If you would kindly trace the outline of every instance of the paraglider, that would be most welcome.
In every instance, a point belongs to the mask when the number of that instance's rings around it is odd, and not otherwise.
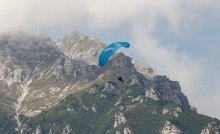
[[[123,46],[123,47],[128,48],[130,47],[130,44],[126,42],[117,42],[113,43],[106,47],[102,52],[99,57],[98,64],[100,66],[104,66],[107,62],[111,55],[116,52],[119,48]]]
[[[99,57],[98,64],[100,66],[104,66],[108,61],[112,54],[114,54],[119,48],[123,46],[123,47],[128,48],[130,47],[130,44],[127,42],[117,42],[113,43],[106,47],[101,53]],[[118,76],[117,76],[119,81],[123,82],[122,83],[124,82],[121,76],[118,74]]]

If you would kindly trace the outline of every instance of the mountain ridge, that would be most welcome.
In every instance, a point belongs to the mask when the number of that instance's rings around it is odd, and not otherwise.
[[[112,99],[108,100],[114,107],[121,103],[128,103],[130,108],[130,103],[139,102],[149,104],[143,100],[152,99],[152,102],[157,101],[161,102],[165,101],[169,101],[178,105],[189,108],[191,107],[186,96],[181,91],[180,84],[176,81],[172,81],[165,76],[161,76],[155,75],[152,68],[143,66],[132,58],[127,56],[122,53],[117,53],[112,56],[106,66],[102,67],[97,67],[97,61],[100,51],[107,45],[94,38],[86,36],[78,32],[73,32],[61,39],[55,42],[45,34],[31,36],[27,34],[18,32],[11,35],[4,35],[0,36],[0,47],[1,75],[0,79],[1,85],[1,92],[2,98],[2,103],[5,107],[3,111],[10,111],[8,120],[13,124],[13,128],[9,131],[14,132],[16,127],[17,132],[29,132],[37,130],[42,133],[44,129],[50,131],[44,126],[39,125],[39,123],[34,125],[27,121],[32,118],[39,117],[45,118],[45,114],[54,108],[59,107],[60,101],[63,102],[67,96],[73,95],[77,100],[78,105],[86,113],[91,106],[92,111],[98,111],[96,105],[92,104],[86,105],[87,101],[80,96],[86,92],[98,93],[101,98],[107,98],[109,93]],[[118,112],[116,115],[112,114],[110,118],[116,118],[117,122],[109,126],[116,133],[129,133],[133,130],[137,129],[126,127],[122,131],[115,131],[120,122],[126,122],[123,117],[124,113]],[[118,83],[115,72],[120,72],[122,76],[125,80],[125,84]],[[65,124],[65,128],[61,122],[61,126],[67,130],[75,130],[69,124]],[[67,106],[66,110],[71,113],[76,109]],[[124,101],[117,97],[118,95],[128,101]],[[132,97],[125,96],[131,91]],[[173,125],[167,121],[166,126]],[[32,131],[27,131],[31,125]],[[7,132],[2,125],[3,132]],[[78,116],[83,116],[79,112]],[[47,122],[44,118],[42,122]],[[99,132],[104,132],[104,128]],[[137,107],[132,104],[131,107]],[[15,125],[15,120],[18,125]],[[102,93],[98,92],[100,89]],[[111,108],[106,110],[111,110]],[[98,131],[93,131],[98,133]]]

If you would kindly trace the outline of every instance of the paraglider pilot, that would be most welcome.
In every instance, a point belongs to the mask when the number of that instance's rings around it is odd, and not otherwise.
[[[124,82],[121,76],[119,74],[117,77],[120,82],[121,80],[122,84]]]

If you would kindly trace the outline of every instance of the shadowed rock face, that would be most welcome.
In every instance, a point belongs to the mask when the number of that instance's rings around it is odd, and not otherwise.
[[[153,82],[155,86],[154,87],[155,90],[160,100],[169,100],[177,104],[179,104],[183,106],[190,106],[190,105],[186,96],[181,92],[181,88],[178,81],[171,81],[165,76],[156,76],[155,78],[154,76]]]

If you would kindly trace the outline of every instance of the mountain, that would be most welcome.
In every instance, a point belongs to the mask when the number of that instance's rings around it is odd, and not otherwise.
[[[220,132],[220,121],[197,113],[195,108],[190,105],[186,96],[181,92],[181,88],[178,81],[173,81],[165,76],[155,75],[151,67],[143,66],[134,59],[121,53],[114,54],[105,67],[97,67],[97,60],[101,51],[106,45],[97,39],[86,36],[78,32],[73,32],[61,39],[55,42],[45,34],[31,36],[21,31],[15,32],[5,33],[0,35],[0,107],[0,133],[4,134],[9,133],[36,133],[40,134],[47,133],[94,133],[101,134],[105,133],[124,134],[159,133],[163,134],[174,133],[196,133],[207,134],[216,132]],[[116,72],[120,72],[125,82],[123,84],[117,81]]]

